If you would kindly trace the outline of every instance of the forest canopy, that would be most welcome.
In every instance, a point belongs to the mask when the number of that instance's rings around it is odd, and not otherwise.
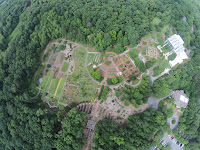
[[[151,22],[156,17],[160,18],[162,23],[159,25],[168,24],[175,28],[178,33],[184,39],[186,47],[192,49],[191,57],[191,61],[174,69],[170,74],[165,76],[156,82],[153,91],[158,98],[167,95],[170,89],[184,89],[191,100],[180,122],[185,125],[184,132],[193,139],[186,147],[186,149],[200,149],[199,139],[200,133],[199,101],[198,101],[200,90],[199,83],[200,85],[200,55],[199,51],[200,47],[200,18],[199,14],[200,2],[197,0],[134,0],[100,0],[33,0],[29,1],[25,0],[0,0],[0,103],[0,149],[51,149],[67,143],[66,147],[70,147],[77,149],[83,145],[84,141],[79,141],[82,131],[77,129],[78,127],[82,126],[86,115],[75,112],[71,117],[67,117],[59,111],[56,113],[48,110],[46,105],[41,101],[40,97],[32,100],[27,94],[36,71],[41,64],[40,56],[49,41],[62,37],[74,41],[84,44],[89,44],[97,50],[101,52],[106,50],[115,51],[115,45],[119,44],[121,53],[124,46],[130,45],[134,47],[146,33],[152,30]],[[129,117],[128,126],[124,128],[120,127],[120,133],[116,124],[117,123],[101,121],[98,125],[98,132],[103,130],[102,126],[110,128],[107,134],[114,133],[115,137],[114,136],[109,139],[110,143],[107,147],[120,147],[127,148],[133,142],[136,148],[141,145],[142,147],[149,146],[148,142],[153,133],[154,129],[162,124],[158,122],[163,117],[157,117],[157,120],[150,120],[152,114],[158,115],[156,111],[150,110],[150,114],[146,113]],[[129,129],[134,130],[136,125],[141,130],[147,127],[153,130],[145,132],[148,134],[144,141],[141,140],[142,134],[138,131],[134,134],[128,132]],[[97,145],[94,148],[105,147],[101,142],[108,143],[102,135],[98,135],[102,141],[95,141]],[[75,135],[73,131],[62,131],[68,126],[75,126],[79,134]],[[66,141],[62,140],[64,135],[70,133],[71,135]],[[81,118],[75,122],[70,119],[74,119],[73,115]],[[78,142],[75,148],[71,146],[71,142]],[[131,139],[126,139],[124,133],[130,135]],[[136,139],[137,135],[139,137],[136,145],[132,139]],[[145,119],[145,124],[141,125],[141,119]],[[187,21],[183,21],[183,17],[187,17]],[[161,89],[159,84],[164,84]],[[165,88],[168,92],[162,92]]]

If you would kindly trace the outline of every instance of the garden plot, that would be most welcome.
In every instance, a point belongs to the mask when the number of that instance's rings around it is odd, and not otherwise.
[[[96,52],[90,52],[89,54],[88,52],[87,64],[93,63],[97,65],[98,64],[102,62],[102,53]]]
[[[151,58],[158,58],[159,56],[159,52],[157,48],[153,47],[148,47],[147,51],[146,52],[146,56],[150,57]]]

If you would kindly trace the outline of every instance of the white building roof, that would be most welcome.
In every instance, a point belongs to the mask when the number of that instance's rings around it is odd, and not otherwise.
[[[176,58],[172,61],[169,61],[170,66],[173,67],[177,64],[179,63],[179,64],[183,62],[184,59],[188,59],[188,57],[185,52],[185,47],[183,46],[184,42],[180,36],[181,35],[174,34],[174,35],[168,38],[166,42],[167,43],[171,45],[173,47],[170,47],[174,49],[172,50],[177,54]]]
[[[186,97],[182,95],[180,96],[180,100],[186,103],[188,103],[189,99]]]
[[[97,66],[95,65],[93,65],[94,70]]]
[[[174,97],[175,102],[174,102],[178,108],[186,108],[188,104],[189,100],[189,96],[188,98],[186,94],[185,94],[183,90],[175,90],[177,91],[173,91],[171,96],[172,96],[173,99]]]
[[[174,35],[168,38],[168,39],[170,42],[175,48],[179,46],[177,45],[183,45],[184,43],[184,42],[180,36],[181,35],[174,34]]]

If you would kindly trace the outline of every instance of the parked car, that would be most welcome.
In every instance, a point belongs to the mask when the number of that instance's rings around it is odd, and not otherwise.
[[[173,134],[170,138],[172,141],[174,138]]]
[[[164,142],[162,143],[163,147],[166,147],[168,145]]]
[[[180,143],[179,145],[180,147],[184,147],[184,144]]]
[[[180,144],[177,140],[176,144],[179,145]]]

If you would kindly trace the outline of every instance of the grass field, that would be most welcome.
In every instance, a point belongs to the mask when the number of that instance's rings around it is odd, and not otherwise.
[[[52,73],[52,69],[50,69],[46,77],[45,75],[43,78],[43,80],[41,84],[42,85],[40,85],[43,90],[47,90],[45,89],[49,86],[51,79],[54,77],[50,74]]]
[[[60,95],[61,97],[64,89],[65,83],[65,79],[61,78],[59,87],[58,88],[56,94],[56,96],[60,97]]]
[[[51,82],[53,83],[51,83],[49,93],[54,94],[56,90],[58,83],[60,79],[61,78],[55,78],[57,79],[53,79]]]
[[[78,86],[80,91],[79,91],[77,96],[75,100],[75,102],[86,101],[90,101],[96,92],[97,86],[97,84],[90,79],[86,69],[85,66],[86,52],[83,48],[77,48],[74,52],[75,70],[73,74],[68,77],[69,81],[73,84],[77,85]]]
[[[64,62],[64,63],[61,70],[62,72],[66,72],[68,68],[69,64],[66,62]]]

